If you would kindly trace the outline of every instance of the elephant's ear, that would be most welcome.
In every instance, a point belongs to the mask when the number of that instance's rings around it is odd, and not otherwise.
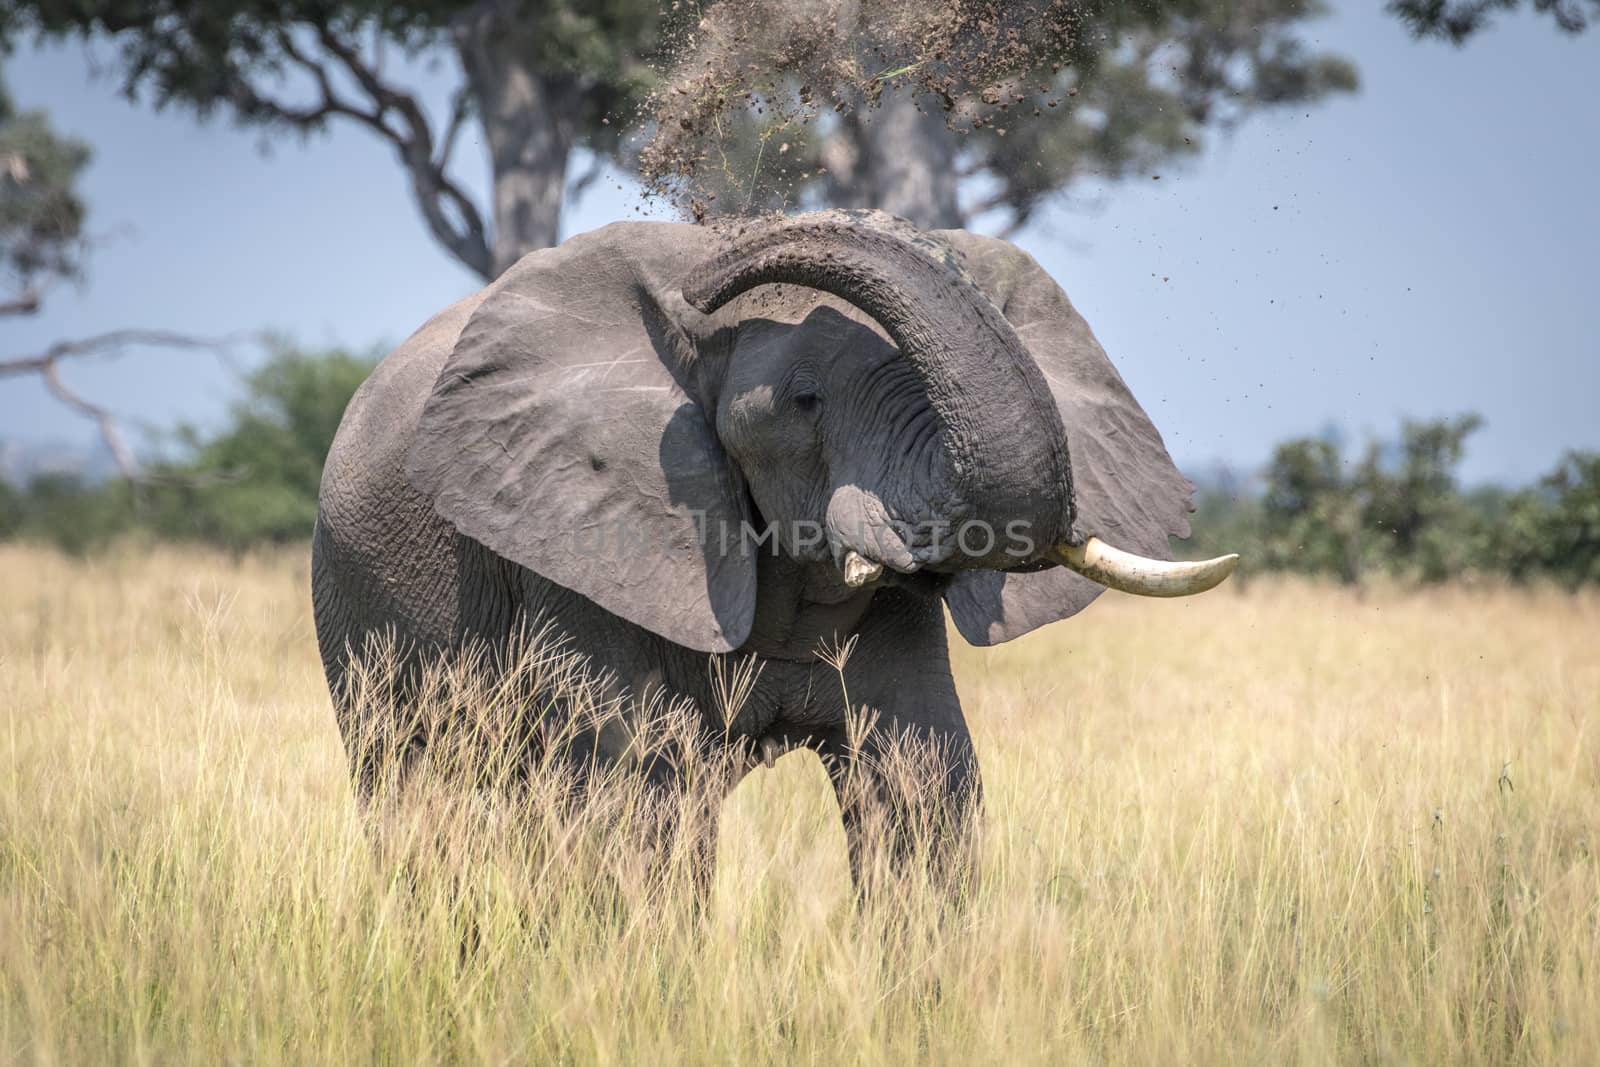
[[[676,289],[683,266],[711,255],[713,237],[696,227],[661,223],[619,223],[525,257],[492,285],[460,334],[424,408],[407,461],[408,478],[459,531],[502,556],[673,642],[704,651],[731,651],[747,638],[755,606],[755,565],[738,536],[747,492],[723,452],[697,395],[694,346],[683,322],[693,315]]]
[[[1096,535],[1113,545],[1155,559],[1171,559],[1170,536],[1188,537],[1193,488],[1173,463],[1159,434],[1063,291],[1031,256],[1005,241],[950,230],[942,235],[959,249],[973,278],[1011,323],[1048,381],[1067,433],[1080,535]],[[1076,614],[1104,590],[1101,586],[1062,567],[1032,573],[964,572],[953,581],[945,598],[959,630],[971,644],[986,646],[1010,640],[1038,627]]]

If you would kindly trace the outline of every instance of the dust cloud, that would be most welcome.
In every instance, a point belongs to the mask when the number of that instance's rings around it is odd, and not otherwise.
[[[1071,92],[1057,76],[1070,58],[1086,16],[1081,4],[1062,0],[931,4],[924,0],[724,0],[703,10],[685,11],[681,1],[670,6],[684,21],[670,48],[661,83],[646,102],[643,118],[651,133],[639,153],[639,169],[649,197],[663,199],[696,218],[799,206],[805,189],[843,161],[829,158],[826,133],[844,121],[869,123],[888,93],[905,95],[922,111],[941,111],[950,128],[964,133],[1001,123],[1012,108],[1053,109]]]

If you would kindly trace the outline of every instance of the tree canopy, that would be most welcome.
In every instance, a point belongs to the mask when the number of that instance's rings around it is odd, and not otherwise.
[[[42,287],[54,280],[76,278],[81,272],[85,207],[76,184],[91,155],[87,144],[55,132],[43,111],[19,112],[0,79],[0,315],[32,313],[40,304]]]
[[[1386,9],[1404,22],[1417,37],[1442,39],[1459,45],[1490,25],[1495,15],[1515,11],[1530,5],[1535,13],[1549,18],[1560,31],[1574,35],[1587,29],[1591,19],[1600,18],[1600,0],[1390,0]]]

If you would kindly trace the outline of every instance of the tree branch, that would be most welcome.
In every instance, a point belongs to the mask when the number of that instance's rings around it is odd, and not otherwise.
[[[319,26],[316,31],[322,48],[335,57],[371,100],[380,121],[391,111],[399,115],[405,132],[395,131],[384,123],[383,128],[411,176],[414,197],[434,237],[463,263],[486,279],[493,277],[492,257],[482,217],[472,200],[444,171],[450,149],[464,116],[458,117],[465,105],[459,92],[453,106],[445,143],[436,160],[432,127],[415,97],[384,82],[359,54],[327,26]],[[446,207],[453,209],[457,220],[452,220]]]
[[[1009,189],[1002,189],[1001,191],[981,199],[961,209],[964,225],[969,225],[978,218],[992,211],[1008,209],[1015,214],[1020,214],[1021,210],[1012,202]],[[1011,234],[1021,227],[1014,219],[1006,228],[1005,233]]]
[[[114,353],[129,345],[145,345],[224,352],[232,346],[233,339],[210,340],[163,330],[122,329],[79,340],[57,342],[38,355],[17,357],[0,360],[0,377],[36,373],[40,375],[50,393],[66,407],[96,422],[102,438],[124,478],[131,482],[140,480],[142,471],[137,459],[125,439],[115,416],[109,409],[90,401],[65,383],[59,372],[60,362],[66,358]]]
[[[290,60],[310,75],[317,84],[322,99],[316,110],[295,112],[274,101],[256,95],[256,99],[269,109],[291,121],[312,124],[330,115],[343,115],[366,125],[381,136],[393,142],[398,142],[402,136],[386,124],[382,110],[364,111],[343,100],[334,88],[327,69],[298,48],[289,32],[285,31],[278,35],[279,46]]]
[[[0,317],[12,315],[32,314],[37,312],[41,305],[41,292],[36,288],[30,286],[17,296],[13,298],[0,301]]]
[[[456,89],[452,99],[451,113],[439,144],[435,167],[442,174],[446,169],[460,130],[470,112],[471,96],[467,85],[463,84]]]
[[[605,160],[600,154],[596,153],[591,156],[589,164],[581,175],[577,177],[569,184],[566,192],[569,199],[575,202],[603,175]]]
[[[449,155],[468,111],[467,93],[458,89],[443,142],[435,156],[433,131],[421,106],[412,95],[383,81],[375,67],[366,63],[358,52],[328,27],[317,27],[317,42],[331,60],[308,54],[286,29],[275,35],[276,44],[288,62],[309,76],[317,87],[318,100],[301,106],[265,94],[236,68],[226,74],[227,93],[242,113],[268,116],[298,127],[315,127],[334,115],[358,122],[391,144],[411,178],[413,196],[433,236],[449,253],[486,280],[492,277],[492,256],[482,214],[470,196],[446,174]],[[366,98],[361,104],[344,96],[336,88],[330,63],[337,63]]]

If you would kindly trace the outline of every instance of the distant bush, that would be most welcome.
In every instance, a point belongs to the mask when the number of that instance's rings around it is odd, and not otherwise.
[[[1539,567],[1571,584],[1600,583],[1600,452],[1569,452],[1554,472],[1544,478],[1536,489],[1519,497],[1513,506],[1515,521],[1525,525],[1533,535],[1530,540]]]
[[[71,554],[83,554],[104,544],[113,537],[129,529],[134,517],[133,494],[125,481],[90,483],[77,474],[52,472],[35,476],[23,490],[9,487],[0,498],[5,504],[5,515],[0,517],[0,530],[9,538],[50,543]]]
[[[1476,574],[1499,574],[1520,581],[1542,576],[1569,585],[1600,583],[1600,453],[1573,452],[1529,489],[1460,488],[1457,472],[1468,438],[1483,425],[1481,417],[1469,414],[1439,420],[1405,420],[1395,441],[1371,441],[1354,457],[1335,436],[1295,438],[1278,446],[1257,480],[1214,483],[1198,493],[1193,539],[1176,547],[1189,558],[1235,551],[1243,555],[1242,575],[1280,570],[1326,577],[1352,585],[1378,574],[1405,581],[1438,582]],[[310,351],[279,344],[265,363],[249,375],[224,429],[210,436],[186,426],[175,433],[170,457],[149,465],[144,481],[91,483],[72,475],[46,474],[19,488],[0,482],[0,538],[43,541],[80,555],[128,535],[168,541],[203,543],[237,551],[259,545],[303,541],[313,529],[323,462],[349,399],[371,371],[375,358],[341,349]]]
[[[374,360],[342,350],[307,352],[284,347],[246,379],[244,398],[234,407],[228,428],[208,440],[186,430],[185,458],[152,468],[149,490],[143,500],[143,523],[161,536],[205,542],[237,550],[264,542],[286,542],[309,537],[316,515],[318,490],[324,461],[349,399],[371,371]]]
[[[1410,581],[1437,582],[1475,574],[1498,574],[1522,581],[1542,574],[1571,585],[1600,581],[1600,453],[1569,452],[1555,471],[1527,490],[1486,487],[1464,492],[1456,476],[1467,438],[1483,425],[1480,417],[1471,414],[1430,421],[1405,420],[1396,442],[1369,442],[1360,460],[1346,456],[1340,442],[1330,437],[1293,439],[1278,446],[1262,475],[1259,489],[1231,484],[1209,486],[1198,495],[1194,539],[1182,547],[1186,555],[1203,556],[1232,550],[1242,554],[1244,573],[1281,570],[1333,577],[1352,585],[1375,573]]]
[[[374,366],[374,358],[344,350],[306,351],[279,343],[268,360],[244,379],[241,399],[232,407],[224,430],[209,436],[189,426],[178,429],[169,457],[148,465],[145,478],[135,485],[119,480],[93,484],[71,475],[40,475],[21,488],[0,484],[0,537],[45,541],[73,553],[86,553],[128,533],[164,540],[201,542],[235,550],[309,538],[315,518],[322,466],[347,403]]]

